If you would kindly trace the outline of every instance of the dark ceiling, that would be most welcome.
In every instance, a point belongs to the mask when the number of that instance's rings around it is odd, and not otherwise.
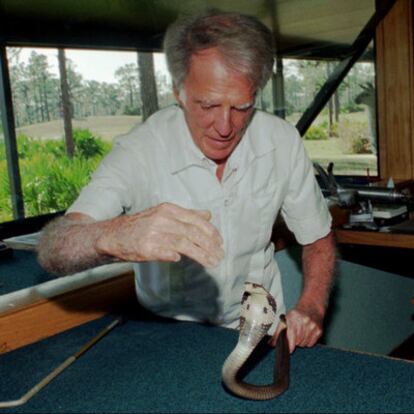
[[[194,12],[212,7],[227,11],[237,11],[255,15],[273,30],[279,55],[288,57],[329,58],[341,58],[350,53],[350,47],[356,38],[375,11],[375,0],[172,0],[0,0],[0,42],[7,45],[61,46],[70,47],[96,47],[124,49],[160,50],[163,33],[168,24],[182,13]]]

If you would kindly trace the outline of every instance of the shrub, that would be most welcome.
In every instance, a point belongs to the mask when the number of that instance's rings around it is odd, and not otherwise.
[[[6,159],[5,146],[4,140],[0,140],[0,161],[4,160]]]
[[[306,133],[304,137],[305,140],[327,140],[328,138],[328,134],[325,126],[323,125],[314,125],[309,128]]]
[[[349,120],[345,120],[340,123],[338,130],[344,153],[349,154],[365,154],[372,153],[372,151],[369,138],[366,133],[366,125],[362,122],[353,121],[352,124]]]
[[[367,154],[372,153],[371,145],[370,142],[369,138],[368,138],[364,136],[358,136],[352,140],[352,152],[355,154]]]
[[[25,204],[26,215],[30,216],[63,210],[67,208],[77,197],[82,187],[89,181],[91,173],[96,167],[98,159],[72,158],[62,157],[58,162],[54,162],[53,157],[50,153],[42,156],[40,155],[29,161],[23,161],[21,167],[23,192]]]
[[[38,154],[51,154],[57,158],[65,157],[66,153],[64,139],[60,140],[36,138],[29,137],[22,134],[17,137],[17,142],[19,158],[20,160],[33,158]],[[110,144],[106,143],[99,137],[95,137],[92,132],[86,129],[74,129],[73,134],[75,145],[75,155],[88,159],[105,154],[110,148]],[[2,150],[0,145],[0,159],[2,159]]]
[[[137,115],[141,115],[141,108],[139,107],[135,107],[127,105],[126,105],[123,111],[124,116],[125,115],[129,115],[132,116],[132,115],[136,116]]]
[[[31,137],[22,134],[17,137],[17,144],[19,159],[21,160],[26,159],[30,159],[34,157],[39,154],[51,153],[57,157],[62,157],[65,153],[63,143],[59,140],[35,138]]]
[[[338,123],[334,122],[331,126],[330,136],[333,137],[339,137],[339,127]]]
[[[11,194],[6,163],[3,159],[0,163],[0,222],[9,221],[13,219],[12,207],[11,200]]]
[[[95,170],[103,155],[110,150],[111,144],[93,136],[89,130],[74,130],[75,144],[77,148],[74,159],[69,159],[66,154],[63,140],[57,140],[37,139],[21,135],[17,138],[19,157],[19,162],[26,216],[31,216],[64,210],[75,200],[83,186],[89,181],[91,173]],[[4,142],[0,141],[0,222],[12,220],[11,196],[4,151]]]
[[[364,107],[354,102],[349,102],[351,103],[346,103],[342,105],[341,110],[342,113],[351,113],[360,112],[364,110]]]
[[[74,129],[73,133],[75,144],[76,151],[76,155],[87,159],[103,155],[106,151],[105,143],[103,141],[100,137],[95,137],[92,132],[86,129]]]
[[[17,137],[17,149],[19,157],[19,159],[23,159],[30,158],[37,153],[41,152],[41,148],[42,146],[40,141],[22,134],[18,136]]]
[[[50,139],[42,141],[44,153],[48,153],[53,155],[56,158],[60,158],[66,156],[66,151],[64,143],[60,140],[55,140]]]
[[[328,121],[326,120],[323,121],[318,124],[318,125],[326,130],[330,138],[331,137],[337,137],[339,136],[339,132],[338,131],[339,127],[338,123],[334,122],[332,124],[330,130],[329,129]]]

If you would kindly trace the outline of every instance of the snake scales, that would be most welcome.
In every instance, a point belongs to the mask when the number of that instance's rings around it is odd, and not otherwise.
[[[222,373],[222,380],[224,384],[231,392],[240,397],[248,399],[261,400],[267,400],[276,397],[282,393],[288,388],[289,380],[289,350],[286,333],[287,332],[286,321],[284,315],[280,316],[280,321],[282,328],[277,339],[276,347],[277,357],[274,368],[273,379],[273,383],[268,385],[254,385],[246,383],[237,377],[237,373],[244,364],[252,352],[262,339],[267,333],[275,318],[276,312],[276,303],[272,295],[268,292],[260,285],[248,282],[247,281],[241,303],[240,324],[240,331],[238,343],[234,349],[223,364]]]

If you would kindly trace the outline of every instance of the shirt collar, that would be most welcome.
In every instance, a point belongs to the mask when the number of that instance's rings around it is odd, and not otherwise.
[[[206,157],[196,145],[193,140],[186,121],[183,110],[177,106],[176,116],[174,122],[176,124],[171,126],[171,131],[176,131],[168,141],[168,150],[171,155],[170,162],[170,172],[174,174],[189,167],[194,166],[204,167],[214,162]],[[259,134],[255,135],[253,131],[260,131],[259,119],[260,115],[256,110],[241,141],[233,153],[229,160],[230,162],[241,161],[243,157],[247,163],[251,162],[254,158],[258,158],[275,149],[274,140],[270,139],[271,130],[268,134]],[[244,152],[245,158],[240,154]]]

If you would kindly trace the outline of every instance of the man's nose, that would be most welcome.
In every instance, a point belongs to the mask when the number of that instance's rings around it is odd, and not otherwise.
[[[217,115],[216,113],[215,123],[214,125],[216,130],[222,138],[223,137],[227,137],[231,134],[232,130],[232,127],[230,110],[226,109],[223,108]]]

